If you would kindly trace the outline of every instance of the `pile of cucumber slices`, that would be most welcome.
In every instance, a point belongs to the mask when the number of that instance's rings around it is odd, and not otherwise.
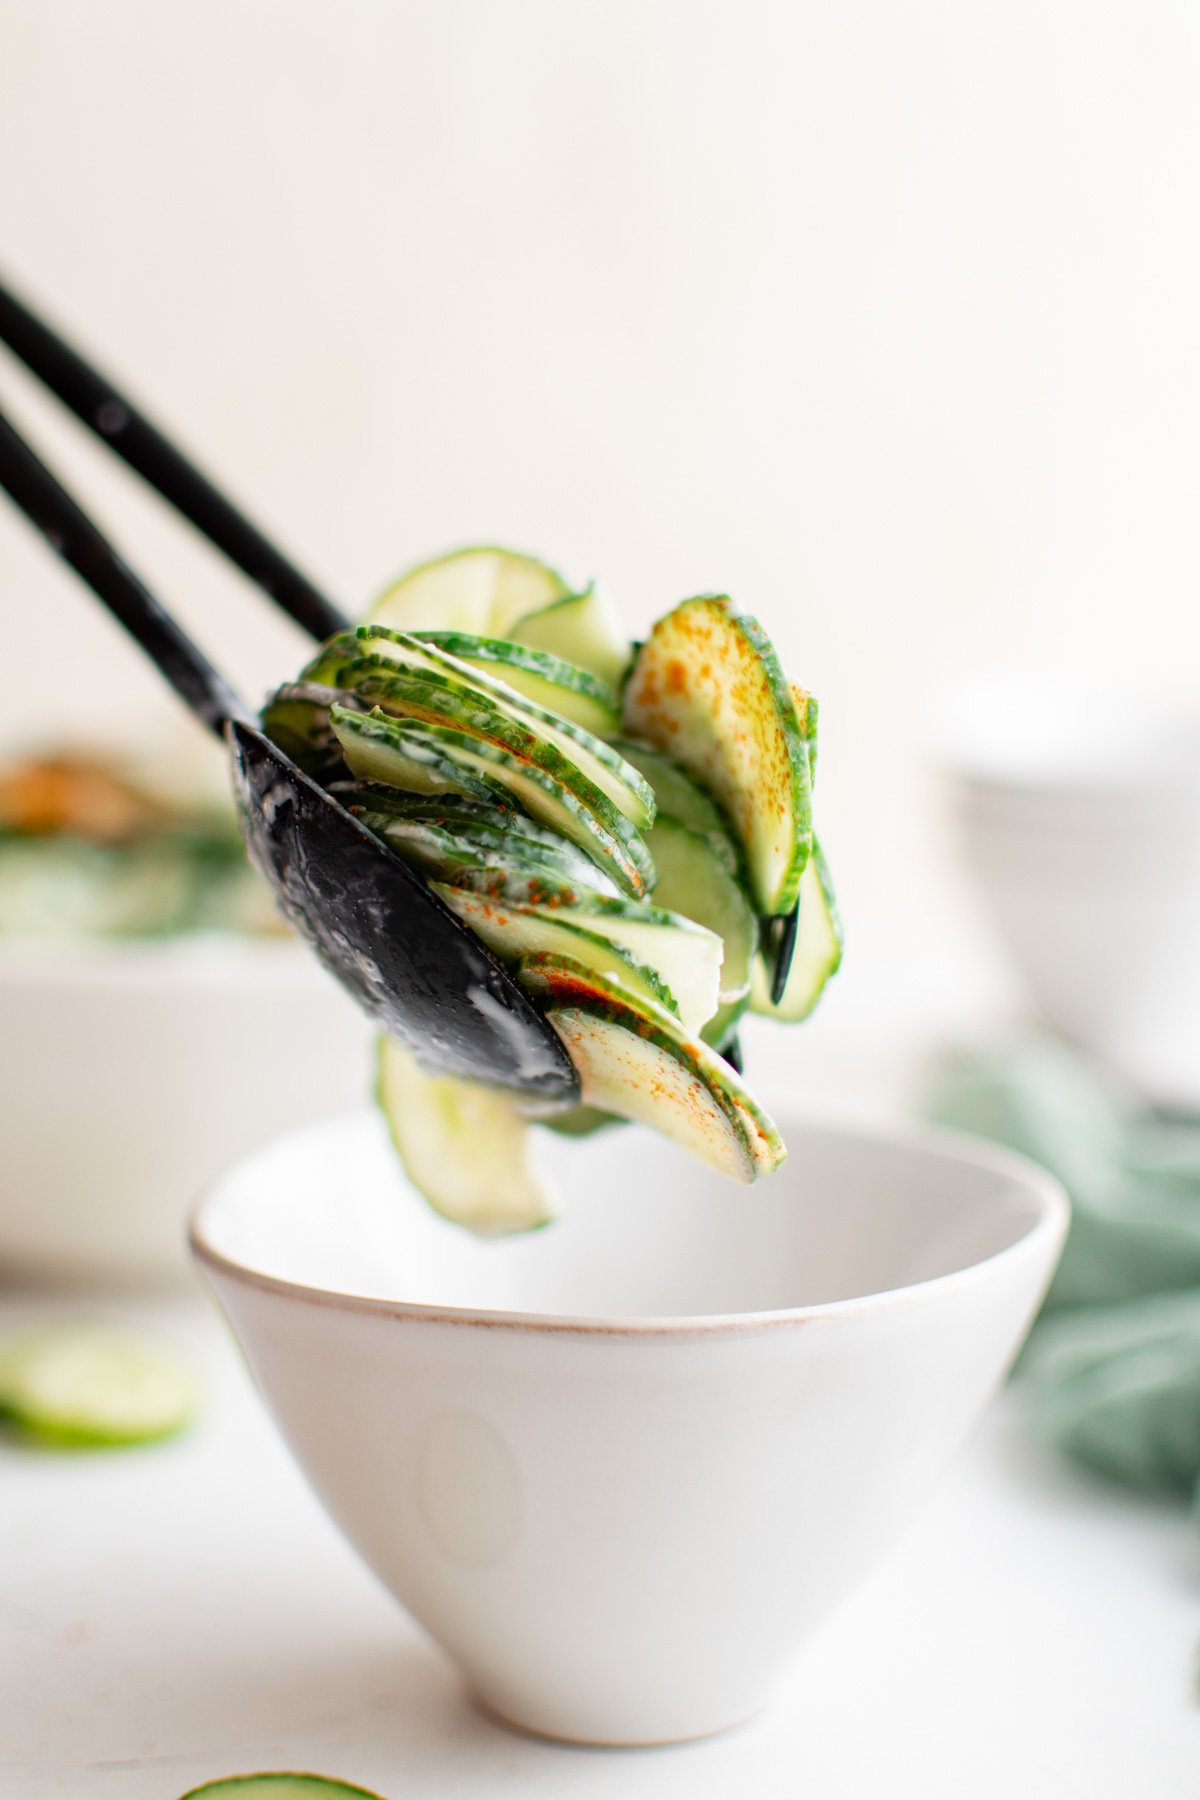
[[[841,933],[833,890],[810,820],[818,709],[812,696],[787,681],[762,626],[719,595],[687,599],[659,620],[644,643],[631,645],[600,589],[576,590],[541,560],[505,550],[476,547],[412,569],[382,595],[363,625],[334,637],[263,709],[266,733],[407,862],[515,975],[561,1037],[581,1080],[582,1106],[533,1122],[498,1090],[426,1073],[408,1050],[390,1039],[380,1045],[379,1097],[409,1177],[438,1211],[475,1230],[494,1234],[542,1225],[556,1210],[531,1154],[531,1123],[579,1135],[623,1119],[645,1122],[743,1183],[774,1171],[787,1155],[778,1132],[738,1074],[737,1025],[747,1010],[790,1022],[806,1018],[841,959]]]

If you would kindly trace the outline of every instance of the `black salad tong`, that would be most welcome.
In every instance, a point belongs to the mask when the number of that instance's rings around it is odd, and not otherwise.
[[[0,412],[0,486],[137,641],[195,714],[230,747],[234,787],[249,855],[273,889],[279,908],[378,1027],[408,1045],[428,1070],[482,1080],[507,1088],[532,1109],[549,1109],[578,1100],[578,1080],[559,1038],[495,958],[402,861],[263,735],[254,716],[10,423]],[[0,340],[77,416],[311,635],[320,640],[347,626],[344,616],[123,394],[0,282]]]

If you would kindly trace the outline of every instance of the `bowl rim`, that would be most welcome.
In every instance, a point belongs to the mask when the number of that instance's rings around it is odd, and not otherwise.
[[[746,1312],[672,1315],[576,1315],[404,1301],[320,1287],[270,1274],[226,1254],[206,1238],[205,1216],[235,1172],[288,1140],[328,1128],[337,1119],[326,1119],[274,1137],[223,1171],[205,1186],[189,1214],[188,1247],[207,1277],[216,1275],[259,1292],[327,1310],[426,1324],[443,1324],[556,1336],[672,1340],[717,1336],[746,1336],[802,1327],[811,1322],[852,1318],[908,1306],[992,1280],[996,1274],[1021,1261],[1044,1262],[1042,1292],[1049,1283],[1069,1226],[1070,1202],[1057,1178],[1027,1156],[966,1133],[935,1125],[850,1119],[799,1110],[786,1116],[788,1128],[816,1130],[829,1137],[889,1144],[944,1160],[947,1154],[960,1163],[1016,1182],[1037,1207],[1033,1220],[1012,1243],[962,1268],[902,1286],[797,1307]],[[366,1109],[340,1118],[342,1123],[371,1118]]]

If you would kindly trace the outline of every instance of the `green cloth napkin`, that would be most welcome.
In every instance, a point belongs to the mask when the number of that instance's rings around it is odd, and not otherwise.
[[[1185,1492],[1200,1485],[1200,1122],[1157,1118],[1062,1047],[1041,1043],[945,1067],[924,1110],[930,1119],[1001,1142],[1030,1156],[1059,1177],[1072,1199],[1073,1215],[1067,1245],[1040,1323],[1021,1366],[1032,1417],[1039,1430],[1069,1455],[1140,1489]]]

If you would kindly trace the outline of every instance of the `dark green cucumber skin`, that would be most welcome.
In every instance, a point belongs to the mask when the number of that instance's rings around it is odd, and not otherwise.
[[[622,736],[614,739],[614,746],[624,758],[640,771],[653,789],[658,813],[702,835],[712,837],[721,848],[719,852],[734,871],[741,861],[732,828],[718,803],[695,778],[663,750]]]
[[[463,662],[478,661],[493,664],[498,668],[508,666],[521,668],[552,683],[557,672],[561,677],[560,685],[569,686],[611,711],[616,719],[616,697],[613,689],[597,675],[552,653],[510,640],[481,637],[454,631],[422,631],[410,634]]]
[[[789,980],[784,983],[782,993],[777,996],[773,991],[771,1008],[753,1007],[756,1016],[771,1018],[786,1024],[802,1023],[811,1016],[821,998],[828,983],[841,967],[844,948],[844,936],[840,912],[830,870],[819,842],[814,836],[811,859],[820,887],[834,942],[832,953],[822,968],[815,972],[807,1002],[799,1012],[788,1010],[785,1016],[778,1009],[784,1006],[795,969],[789,970]]]
[[[357,693],[375,705],[392,701],[406,710],[482,732],[527,757],[530,751],[506,740],[504,732],[524,733],[519,713],[525,708],[535,738],[537,725],[553,729],[596,757],[630,788],[632,794],[652,810],[653,795],[634,767],[622,768],[622,758],[602,738],[514,692],[511,700],[518,716],[502,710],[501,699],[452,670],[405,666],[402,659],[407,639],[410,650],[431,649],[435,656],[442,650],[435,633],[407,634],[366,626],[353,633],[340,633],[326,644],[303,670],[300,682]],[[370,648],[372,643],[396,644],[396,656]],[[598,699],[606,704],[608,699],[598,678],[588,677],[600,691]],[[463,642],[460,634],[439,634]],[[525,652],[530,659],[542,653]]]
[[[452,695],[452,684],[391,677],[367,682],[358,690],[360,697],[400,705],[414,722],[478,739],[491,744],[552,779],[595,819],[599,827],[618,843],[637,875],[637,890],[654,885],[653,863],[641,834],[616,805],[569,758],[552,745],[487,706],[485,699],[477,705],[461,706]],[[387,707],[375,704],[369,717],[393,718]]]
[[[547,731],[555,733],[596,760],[625,787],[646,816],[640,823],[651,824],[654,810],[653,791],[634,766],[628,765],[604,738],[521,694],[503,691],[503,681],[449,660],[449,666],[429,669],[428,658],[442,663],[448,656],[425,637],[365,625],[357,629],[354,655],[336,665],[330,678],[339,686],[354,687],[388,676],[422,681],[457,690],[460,698],[475,703],[536,734]],[[394,653],[371,648],[372,644],[394,644]],[[496,693],[488,684],[498,680],[501,691]],[[417,659],[406,667],[405,655]]]
[[[677,1004],[669,988],[656,971],[643,963],[622,946],[601,934],[591,932],[576,919],[555,921],[553,909],[494,899],[462,884],[450,882],[441,884],[434,883],[434,888],[462,921],[482,936],[477,927],[455,907],[455,895],[461,895],[464,902],[477,899],[482,907],[493,907],[536,925],[539,918],[548,926],[559,925],[580,942],[580,956],[587,949],[594,949],[606,958],[626,965],[646,991],[641,996],[674,1017],[678,1016]],[[527,950],[516,952],[491,944],[492,952],[507,964],[517,967],[533,953]],[[606,978],[601,971],[588,969],[588,976],[603,982]],[[560,952],[548,951],[547,955],[558,956]]]
[[[678,1060],[681,1035],[671,1029],[672,1022],[668,1015],[660,1025],[654,1018],[627,1003],[613,989],[597,981],[580,965],[571,966],[567,960],[550,955],[527,958],[518,966],[518,976],[526,990],[542,1004],[552,1024],[557,1013],[582,1012],[619,1027]],[[756,1155],[740,1108],[719,1082],[712,1081],[703,1066],[693,1063],[692,1071],[718,1105],[753,1168]]]
[[[217,1778],[187,1791],[180,1800],[235,1800],[253,1800],[256,1794],[268,1800],[273,1793],[277,1795],[288,1785],[294,1790],[299,1784],[302,1792],[309,1794],[316,1800],[323,1796],[341,1797],[345,1800],[383,1800],[375,1791],[327,1777],[301,1771],[274,1771]]]
[[[791,853],[786,868],[775,877],[771,893],[763,892],[753,843],[740,830],[736,833],[747,868],[756,909],[765,915],[785,914],[791,910],[811,844],[811,776],[808,741],[796,717],[794,699],[770,639],[757,620],[739,610],[726,595],[702,595],[683,602],[657,622],[648,639],[640,646],[624,691],[626,727],[633,738],[643,738],[681,764],[692,779],[710,793],[703,769],[691,763],[684,747],[676,737],[668,748],[643,710],[646,699],[638,694],[638,684],[658,688],[656,673],[678,661],[686,670],[686,657],[674,652],[670,633],[684,634],[683,619],[694,609],[703,609],[709,627],[740,633],[761,670],[781,740],[786,769],[786,795],[781,789],[779,803],[792,820]],[[697,653],[683,638],[680,645]]]
[[[606,806],[618,828],[609,831],[604,820],[580,799],[578,793],[542,765],[526,762],[504,746],[440,724],[399,720],[378,708],[365,716],[337,706],[331,710],[331,719],[351,732],[386,746],[390,743],[403,752],[406,724],[440,749],[448,763],[454,763],[456,751],[480,757],[486,764],[489,747],[501,757],[510,757],[515,773],[544,791],[555,805],[570,816],[584,815],[580,827],[596,845],[594,858],[632,897],[640,897],[653,884],[654,868],[643,838],[615,808]],[[500,775],[491,776],[464,769],[463,785],[476,792],[476,797],[486,799],[491,790],[505,785]],[[591,841],[579,846],[593,854]]]
[[[583,872],[568,854],[576,847],[564,839],[562,848],[545,846],[501,826],[492,829],[453,818],[444,827],[427,820],[408,818],[399,813],[377,812],[355,805],[349,810],[398,854],[441,880],[453,882],[472,870],[506,871],[514,875],[562,884],[580,879]],[[579,851],[579,862],[586,860]]]

